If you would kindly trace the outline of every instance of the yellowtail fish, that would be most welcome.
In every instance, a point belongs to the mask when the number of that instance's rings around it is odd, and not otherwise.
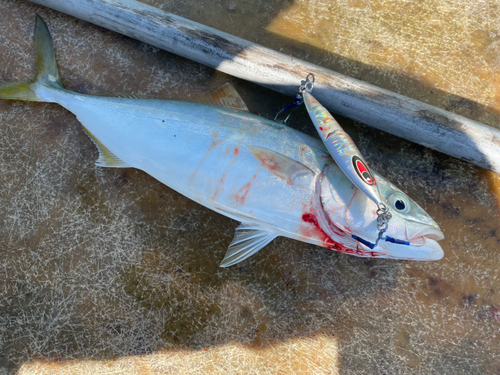
[[[384,201],[394,202],[405,201],[405,209],[394,213],[389,230],[391,236],[408,241],[408,246],[386,242],[382,243],[373,250],[353,238],[355,235],[371,241],[377,236],[376,205],[355,187],[332,160],[328,152],[320,141],[284,125],[249,113],[239,97],[233,93],[233,109],[204,104],[172,101],[100,97],[79,94],[64,89],[60,80],[50,35],[44,22],[37,16],[35,31],[35,45],[37,60],[37,75],[29,82],[0,84],[0,99],[9,99],[54,102],[74,113],[99,150],[98,166],[141,169],[168,186],[200,204],[241,223],[221,265],[225,267],[238,263],[260,250],[279,235],[358,256],[404,259],[435,260],[443,257],[443,251],[437,242],[443,235],[437,224],[413,201],[380,175],[376,175]],[[225,93],[234,91],[226,86]],[[215,100],[220,104],[225,98]]]

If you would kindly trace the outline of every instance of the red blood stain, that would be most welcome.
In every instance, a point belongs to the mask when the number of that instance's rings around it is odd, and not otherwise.
[[[212,149],[218,145],[218,142],[214,141],[213,141],[208,151],[208,153],[212,151]]]
[[[244,186],[234,195],[235,199],[238,204],[242,205],[244,204],[248,194],[252,185],[252,182],[249,182]]]
[[[215,131],[212,135],[212,136],[215,140],[218,136],[218,135]]]
[[[344,246],[342,250],[338,249],[336,249],[337,251],[348,254],[365,257],[377,257],[381,255],[382,254],[376,253],[378,252],[367,251],[359,247],[355,249],[348,248]]]
[[[253,182],[251,180],[234,195],[236,203],[243,205],[244,204],[248,194]],[[256,173],[252,176],[252,180],[256,180],[258,173]]]
[[[222,178],[220,180],[217,186],[214,194],[212,198],[214,201],[217,198],[220,192],[221,191],[224,184],[226,178],[226,174],[224,173]]]
[[[329,124],[325,124],[321,127],[319,127],[319,128],[324,136],[326,136],[327,139],[334,131],[332,130],[332,126]]]
[[[215,141],[214,140],[208,149],[205,153],[202,159],[202,161],[197,167],[194,172],[190,177],[190,182],[193,182],[201,166],[205,161],[206,159],[213,149],[217,146],[219,142]],[[213,133],[212,137],[215,138],[217,138],[217,133]]]
[[[305,152],[306,150],[305,146],[304,148],[303,146],[300,150],[302,151],[300,152]]]
[[[233,151],[233,152],[235,156],[238,156],[239,153],[239,149],[237,148],[236,147]]]
[[[333,133],[334,132],[330,132],[326,135],[326,139],[328,139]]]
[[[319,237],[323,243],[325,247],[331,249],[335,249],[336,245],[340,245],[332,240],[323,230],[320,226],[317,218],[315,214],[309,213],[304,213],[302,216],[302,220],[313,225],[314,231],[305,231],[303,234],[309,237]]]
[[[258,155],[261,162],[261,165],[270,171],[279,171],[280,169],[279,163],[271,156],[270,156],[263,153]]]
[[[317,218],[315,214],[311,213],[303,213],[302,220],[313,225],[314,229],[313,231],[302,230],[302,234],[303,234],[309,237],[314,237],[318,238],[322,241],[325,248],[333,249],[340,252],[359,256],[370,257],[376,257],[381,255],[377,253],[365,250],[358,246],[356,249],[349,248],[342,244],[334,241],[326,234],[320,226]]]

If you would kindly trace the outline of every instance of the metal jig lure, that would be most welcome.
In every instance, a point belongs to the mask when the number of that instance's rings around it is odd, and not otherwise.
[[[377,205],[377,227],[379,234],[374,245],[365,240],[358,238],[354,238],[369,247],[374,248],[382,238],[387,241],[403,244],[407,244],[402,241],[383,236],[388,227],[388,223],[392,216],[381,195],[376,181],[361,153],[351,138],[327,110],[313,97],[311,93],[314,87],[314,75],[310,73],[301,84],[296,102],[303,101],[310,117],[323,142],[336,163],[354,185],[359,189],[370,199]]]

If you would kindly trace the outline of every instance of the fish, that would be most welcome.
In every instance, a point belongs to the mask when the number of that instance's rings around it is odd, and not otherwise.
[[[166,100],[138,99],[85,95],[64,89],[59,76],[51,35],[44,21],[37,15],[34,38],[37,66],[35,78],[26,82],[5,82],[0,84],[0,99],[50,102],[57,103],[74,114],[99,151],[96,166],[104,167],[140,169],[191,200],[240,223],[220,265],[226,267],[240,263],[263,248],[277,237],[281,236],[360,257],[424,260],[439,260],[445,254],[438,243],[444,236],[437,223],[420,207],[399,189],[373,170],[382,198],[394,213],[386,235],[406,243],[382,242],[373,249],[355,238],[374,243],[378,235],[376,205],[346,177],[336,164],[321,141],[280,123],[250,113],[232,86],[223,87],[222,91],[212,96],[212,102],[219,105]]]

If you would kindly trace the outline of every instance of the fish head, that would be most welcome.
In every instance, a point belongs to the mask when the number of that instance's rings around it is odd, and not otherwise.
[[[380,241],[380,246],[385,249],[391,258],[399,258],[419,260],[438,260],[442,258],[444,254],[442,249],[437,242],[444,239],[444,235],[438,224],[414,201],[403,192],[391,183],[379,175],[376,177],[382,197],[385,201],[391,215],[385,235],[391,238],[406,241],[410,245],[398,244],[386,241]]]
[[[372,250],[360,241],[357,245],[362,247],[365,252],[363,256],[371,256],[384,258],[420,260],[438,260],[442,258],[444,253],[437,241],[444,239],[444,235],[439,226],[419,205],[394,185],[378,174],[373,172],[379,187],[380,193],[392,217],[389,221],[387,229],[382,238]],[[332,224],[349,234],[374,245],[379,235],[379,230],[377,226],[377,205],[352,184],[349,191],[345,182],[344,186],[336,192],[337,206],[330,205],[328,198],[330,194],[323,189],[322,198],[323,207]],[[338,206],[339,199],[345,203]],[[334,180],[331,185],[335,185]]]

